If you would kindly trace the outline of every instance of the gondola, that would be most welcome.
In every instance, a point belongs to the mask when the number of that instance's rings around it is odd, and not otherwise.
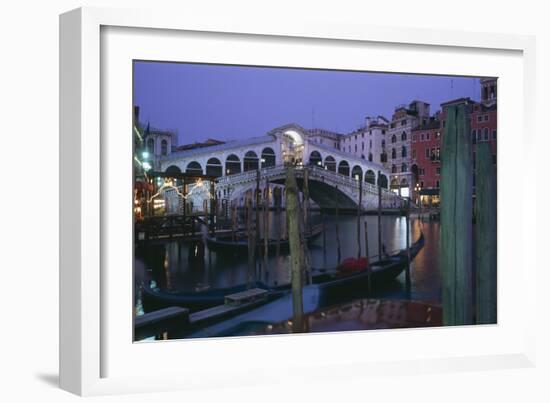
[[[173,306],[187,307],[192,312],[224,304],[225,296],[247,290],[246,284],[233,287],[212,289],[196,292],[174,293],[152,289],[146,285],[142,285],[142,301],[146,311]],[[335,267],[334,269],[312,269],[312,281],[313,285],[319,286],[324,290],[326,295],[352,296],[355,291],[364,291],[368,281],[368,271],[365,269],[353,274],[344,275]],[[402,273],[407,264],[407,250],[402,250],[397,253],[389,256],[371,265],[371,280],[373,284],[377,284],[392,280]],[[257,282],[256,287],[268,290],[268,300],[273,300],[290,291],[290,284],[285,284],[273,287]],[[410,247],[411,261],[416,256],[424,244],[424,238],[422,233],[419,239]]]
[[[231,236],[223,237],[214,237],[205,233],[204,238],[209,250],[222,253],[241,254],[248,253],[249,246],[247,238],[233,240]],[[289,248],[289,243],[288,239],[283,239],[279,240],[273,239],[268,239],[268,249],[269,253],[275,252],[279,247],[281,251],[287,251]],[[317,225],[305,234],[305,239],[310,242],[317,238],[324,230],[323,225]],[[259,247],[264,248],[264,242],[262,238],[258,244]]]

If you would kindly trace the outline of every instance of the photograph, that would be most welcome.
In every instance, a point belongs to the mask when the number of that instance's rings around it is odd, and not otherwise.
[[[133,60],[131,113],[133,150],[133,202],[127,211],[133,215],[133,308],[134,342],[211,338],[497,324],[497,77],[462,76],[142,60]]]

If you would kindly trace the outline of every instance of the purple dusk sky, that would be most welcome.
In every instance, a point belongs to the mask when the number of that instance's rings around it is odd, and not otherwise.
[[[439,109],[442,102],[461,97],[469,97],[479,101],[479,78],[319,70],[234,66],[134,61],[134,104],[140,106],[140,121],[161,129],[174,129],[178,131],[180,145],[212,138],[226,140],[260,136],[272,129],[288,123],[297,123],[306,128],[317,127],[344,133],[355,130],[363,123],[366,116],[383,115],[390,120],[395,106],[417,99],[430,103],[432,114]]]

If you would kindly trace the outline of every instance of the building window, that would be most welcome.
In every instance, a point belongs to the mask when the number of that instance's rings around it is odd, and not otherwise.
[[[407,166],[404,162],[401,167],[401,172],[407,172]]]
[[[428,159],[429,159],[430,155],[430,150],[429,148],[425,148],[425,158]]]
[[[161,155],[165,156],[166,154],[167,156],[167,152],[168,144],[167,142],[164,138],[161,142]]]
[[[406,120],[404,119],[402,120],[401,121],[401,126],[405,126],[406,124]]]
[[[401,140],[404,141],[408,140],[407,139],[407,135],[406,132],[403,132],[401,136]]]
[[[392,159],[395,159],[396,157],[396,152],[395,148],[392,148]]]
[[[489,140],[489,130],[488,128],[484,128],[484,140],[487,141]]]
[[[482,140],[482,138],[481,129],[478,129],[477,132],[477,140],[478,142]]]
[[[154,154],[154,143],[155,143],[153,138],[149,138],[147,141],[147,149],[150,154]]]
[[[373,159],[373,157],[372,153],[369,153],[368,158],[368,159],[371,163]]]
[[[438,167],[436,169],[436,174],[439,175],[441,174],[441,169],[442,168]]]
[[[361,149],[364,150],[364,142],[361,143],[362,147]]]
[[[364,138],[364,132],[361,133],[362,138]]]
[[[494,166],[495,164],[496,166],[496,161],[497,157],[496,154],[493,154],[492,157]]]
[[[438,179],[436,182],[436,188],[439,188],[440,186],[440,182]]]
[[[357,145],[356,143],[354,147],[355,151],[356,153],[357,151]]]
[[[380,156],[380,162],[382,163],[386,163],[387,161],[387,154],[385,153],[381,153]]]
[[[485,115],[484,117],[484,121],[487,122],[489,121],[489,115]]]
[[[492,136],[493,140],[496,140],[497,136],[497,131],[495,130],[492,131]]]
[[[393,164],[391,169],[392,173],[397,173],[397,167],[394,165]]]
[[[416,149],[413,149],[412,152],[412,158],[415,159],[416,159]]]
[[[394,134],[391,139],[392,144],[393,143],[396,143],[397,139],[396,141],[396,137]]]
[[[420,183],[420,187],[423,188],[424,187],[424,183],[422,180]]]
[[[436,150],[436,159],[439,160],[440,160],[440,150],[439,146]]]
[[[442,122],[442,127],[445,127],[446,123],[446,122],[444,119]]]
[[[482,115],[478,115],[477,118],[477,122],[481,122],[483,121],[483,117]]]
[[[477,133],[475,129],[473,129],[472,132],[471,138],[472,144],[476,144],[476,139]]]
[[[424,141],[425,137],[424,138],[424,133],[422,133],[421,136],[421,141]]]
[[[384,148],[385,148],[385,140],[382,140],[381,143],[381,147]]]
[[[372,139],[370,139],[369,142],[369,148],[372,148]]]
[[[402,158],[405,158],[407,155],[407,149],[404,145],[402,148],[401,154]]]
[[[417,141],[417,135],[413,135],[412,137],[412,141],[415,142]]]

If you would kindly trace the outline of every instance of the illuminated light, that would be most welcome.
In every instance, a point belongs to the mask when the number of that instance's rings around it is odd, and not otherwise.
[[[319,166],[323,165],[322,164],[321,161],[318,161],[317,164]]]
[[[144,162],[143,161],[142,166],[145,171],[149,171],[152,167],[150,163],[146,162]]]
[[[149,153],[146,151],[145,150],[142,154],[142,158],[144,159],[148,159],[149,157]]]

